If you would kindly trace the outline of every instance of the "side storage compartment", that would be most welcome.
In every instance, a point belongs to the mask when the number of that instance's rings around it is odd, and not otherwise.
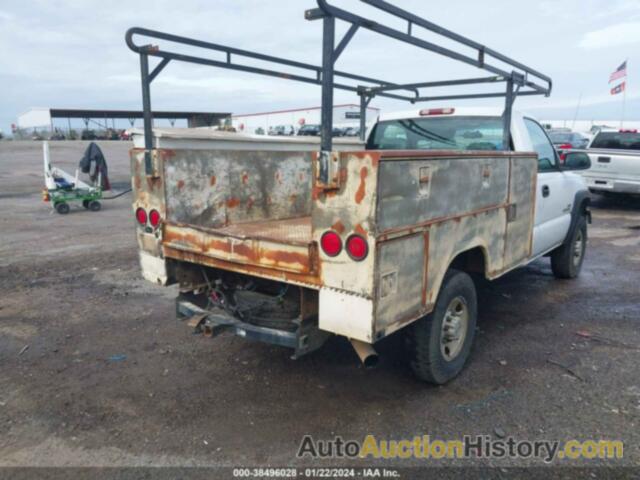
[[[531,245],[535,175],[535,157],[499,152],[432,152],[384,152],[380,162],[376,211],[375,321],[374,338],[382,338],[433,310],[445,273],[452,266],[492,278],[529,257]]]

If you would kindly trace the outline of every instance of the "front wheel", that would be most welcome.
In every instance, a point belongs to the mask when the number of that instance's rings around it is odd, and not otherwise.
[[[100,210],[101,208],[101,203],[95,200],[88,202],[88,207],[90,211],[96,212]]]
[[[571,235],[564,244],[552,252],[551,257],[551,265],[553,273],[557,278],[566,279],[576,278],[579,274],[583,264],[587,243],[587,224],[585,216],[581,216],[576,225]]]
[[[411,359],[410,365],[417,377],[430,383],[443,384],[457,376],[464,366],[469,356],[475,332],[477,313],[477,298],[474,284],[470,276],[463,272],[451,269],[445,276],[433,312],[419,320],[409,327],[408,342]]]

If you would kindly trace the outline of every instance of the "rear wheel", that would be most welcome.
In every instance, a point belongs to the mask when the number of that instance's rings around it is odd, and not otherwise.
[[[446,274],[433,312],[417,321],[408,330],[408,340],[412,370],[421,379],[431,383],[443,384],[457,376],[464,366],[469,356],[475,332],[477,313],[477,298],[474,284],[470,276],[463,272],[451,269]]]
[[[69,213],[70,209],[70,205],[65,202],[61,202],[57,204],[56,204],[55,208],[58,213],[61,214],[65,214]]]
[[[101,208],[101,203],[95,200],[89,202],[88,207],[90,210],[96,212],[100,210]]]
[[[551,253],[551,264],[553,273],[557,278],[570,279],[577,277],[579,274],[583,263],[586,250],[587,232],[587,225],[585,216],[581,216],[576,225],[571,235],[564,244]]]

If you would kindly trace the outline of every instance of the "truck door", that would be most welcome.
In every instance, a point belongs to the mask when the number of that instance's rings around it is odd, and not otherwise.
[[[531,147],[538,155],[538,179],[536,189],[536,206],[532,254],[537,256],[546,252],[563,242],[571,222],[571,207],[574,200],[571,196],[572,191],[564,174],[559,168],[556,151],[543,128],[535,120],[528,118],[523,119],[531,141]]]

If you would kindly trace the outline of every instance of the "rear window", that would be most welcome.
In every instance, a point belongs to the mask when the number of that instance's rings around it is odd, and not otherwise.
[[[596,135],[591,145],[591,148],[616,149],[636,150],[640,150],[640,133],[624,132],[601,132]]]
[[[367,149],[376,150],[487,150],[503,150],[503,125],[501,117],[485,117],[463,116],[447,117],[440,116],[397,120],[379,122],[370,136],[367,145]]]

